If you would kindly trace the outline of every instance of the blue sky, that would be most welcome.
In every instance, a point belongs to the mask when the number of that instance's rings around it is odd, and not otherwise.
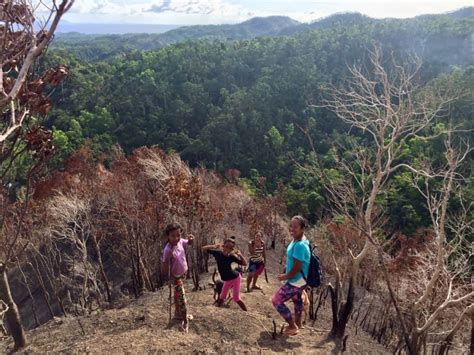
[[[389,17],[412,17],[420,14],[445,12],[472,5],[472,0],[452,0],[438,1],[416,0],[333,0],[312,1],[308,0],[209,0],[76,0],[75,4],[65,19],[72,22],[119,23],[177,24],[182,25],[236,23],[257,16],[284,15],[303,22],[307,22],[339,12],[359,12],[376,18]]]

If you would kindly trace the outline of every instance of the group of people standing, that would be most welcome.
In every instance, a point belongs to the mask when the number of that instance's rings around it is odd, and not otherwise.
[[[306,281],[311,257],[309,243],[304,234],[308,224],[302,216],[294,216],[289,223],[289,232],[292,238],[286,252],[286,269],[277,277],[283,284],[272,297],[273,306],[288,324],[282,333],[287,336],[295,336],[302,326],[303,302],[303,293],[306,287]],[[195,238],[191,233],[186,239],[182,238],[180,224],[169,224],[164,231],[168,241],[163,252],[163,272],[169,275],[170,281],[174,287],[175,318],[181,321],[182,331],[188,332],[189,320],[193,318],[187,311],[187,306],[183,284],[188,269],[186,259],[186,248],[193,244]],[[236,238],[232,236],[225,239],[223,244],[207,245],[201,248],[215,258],[223,286],[218,298],[217,305],[221,307],[227,298],[230,290],[232,290],[232,300],[244,311],[248,310],[241,298],[240,293],[242,275],[240,268],[233,268],[234,263],[243,267],[247,266],[247,260],[236,247]],[[264,272],[266,263],[266,252],[262,233],[258,231],[248,244],[249,252],[248,275],[246,283],[246,291],[261,290],[257,283],[259,276]],[[295,308],[294,316],[285,304],[289,300],[293,301]]]

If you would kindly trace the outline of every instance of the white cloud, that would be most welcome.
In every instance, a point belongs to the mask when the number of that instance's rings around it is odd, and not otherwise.
[[[242,6],[230,4],[223,0],[159,0],[136,2],[133,3],[108,0],[81,0],[76,2],[70,12],[76,14],[107,15],[131,15],[129,16],[143,15],[150,13],[156,14],[169,13],[196,15],[222,16],[226,17],[235,16],[240,16],[249,10],[245,11]]]
[[[149,7],[148,11],[158,13],[169,11],[179,13],[210,15],[222,15],[226,16],[242,12],[242,7],[236,5],[232,5],[222,1],[223,0],[163,0],[155,2]]]
[[[472,0],[396,0],[337,0],[332,2],[321,0],[323,1],[295,0],[293,2],[282,0],[272,0],[274,6],[268,6],[265,15],[274,15],[276,14],[285,15],[303,22],[310,22],[336,13],[353,12],[358,12],[376,18],[385,18],[389,17],[402,18],[412,17],[423,14],[438,14],[456,10],[463,7],[472,6],[473,4]],[[264,7],[260,6],[261,10]]]
[[[70,13],[74,14],[95,15],[132,15],[137,14],[143,12],[144,4],[129,4],[121,3],[117,1],[105,0],[80,0],[76,1],[70,11]]]
[[[325,0],[318,1],[308,0],[77,0],[66,18],[72,21],[83,22],[106,22],[180,24],[216,24],[241,22],[255,16],[283,15],[291,17],[300,21],[307,22],[338,12],[359,12],[374,17],[410,17],[425,13],[439,13],[470,5],[470,0],[399,0],[395,1],[381,0],[337,0],[333,1]]]

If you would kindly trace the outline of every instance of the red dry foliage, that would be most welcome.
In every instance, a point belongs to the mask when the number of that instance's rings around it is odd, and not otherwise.
[[[394,256],[388,266],[391,272],[406,272],[416,267],[418,258],[414,256],[414,253],[425,251],[434,238],[433,231],[429,229],[424,228],[418,230],[415,234],[410,237],[408,237],[400,233],[393,238],[394,252]]]

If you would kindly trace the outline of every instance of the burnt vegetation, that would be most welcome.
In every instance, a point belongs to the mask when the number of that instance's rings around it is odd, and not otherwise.
[[[0,332],[13,336],[16,349],[28,345],[25,330],[37,327],[58,316],[78,316],[117,306],[124,297],[140,298],[145,292],[155,292],[167,283],[159,261],[166,241],[161,232],[168,223],[177,222],[196,237],[193,248],[188,249],[189,277],[196,293],[212,286],[215,300],[222,284],[213,273],[210,286],[203,277],[211,268],[201,247],[220,239],[228,227],[247,225],[251,235],[262,229],[270,253],[286,249],[285,215],[296,212],[306,215],[313,225],[307,236],[316,244],[325,269],[325,282],[318,290],[309,290],[309,324],[316,325],[321,312],[330,312],[333,322],[327,335],[347,349],[348,327],[367,333],[390,351],[407,354],[460,352],[474,346],[472,331],[474,316],[473,264],[472,93],[473,68],[465,53],[472,37],[472,11],[404,21],[373,21],[358,16],[346,27],[335,18],[309,27],[285,22],[285,34],[292,25],[298,28],[294,36],[235,41],[202,41],[179,44],[148,53],[121,49],[101,61],[97,52],[86,58],[48,48],[61,18],[74,3],[70,0],[42,2],[51,15],[40,19],[27,1],[0,0],[0,112],[0,326]],[[278,338],[275,320],[270,335]],[[410,36],[409,48],[399,47]],[[284,254],[275,256],[283,266]]]

